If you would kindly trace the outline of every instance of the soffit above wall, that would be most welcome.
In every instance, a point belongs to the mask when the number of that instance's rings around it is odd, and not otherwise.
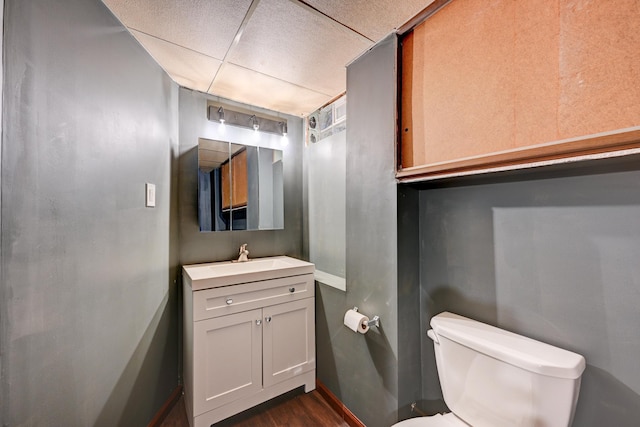
[[[325,104],[346,90],[346,64],[374,45],[376,41],[400,26],[430,4],[434,0],[381,0],[374,2],[363,0],[215,0],[102,0],[165,71],[181,86],[248,104],[294,115],[306,115]]]

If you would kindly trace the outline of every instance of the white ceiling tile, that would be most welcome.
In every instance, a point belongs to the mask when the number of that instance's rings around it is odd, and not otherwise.
[[[373,43],[404,23],[430,4],[434,0],[303,0],[102,0],[177,83],[185,87],[222,96],[237,101],[295,115],[310,113],[346,90],[346,64],[371,47]],[[242,25],[242,33],[238,43],[233,42]],[[210,89],[211,80],[217,75],[216,80]]]
[[[339,24],[291,0],[261,0],[250,18],[238,44],[232,48],[227,58],[229,62],[246,68],[258,70],[262,73],[333,97],[343,92],[346,87],[345,65],[372,45],[370,41]]]
[[[174,43],[218,59],[222,60],[233,40],[251,4],[251,0],[102,0],[126,27],[130,28]]]
[[[431,4],[435,0],[379,0],[375,1],[367,0],[304,0],[312,7],[360,33],[374,41],[378,41],[413,17]]]
[[[307,88],[301,87],[231,64],[224,64],[220,70],[211,88],[210,93],[240,102],[280,112],[299,116],[308,114],[331,100],[332,96],[316,92]]]
[[[208,90],[209,86],[221,64],[221,61],[193,51],[139,32],[134,30],[130,30],[131,32],[155,60],[179,85],[204,92]]]

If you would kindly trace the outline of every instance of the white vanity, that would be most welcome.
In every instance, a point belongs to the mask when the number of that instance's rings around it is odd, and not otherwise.
[[[247,262],[223,262],[183,266],[184,340],[183,354],[185,406],[191,427],[208,427],[212,424],[300,386],[304,385],[307,393],[315,388],[316,365],[315,356],[314,272],[314,264],[285,256],[253,259]]]

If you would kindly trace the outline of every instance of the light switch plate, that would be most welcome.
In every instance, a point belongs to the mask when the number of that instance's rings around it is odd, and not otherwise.
[[[155,184],[147,183],[145,183],[146,203],[146,207],[155,207],[156,201],[156,188]]]

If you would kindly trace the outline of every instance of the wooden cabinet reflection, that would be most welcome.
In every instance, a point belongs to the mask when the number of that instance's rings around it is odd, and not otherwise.
[[[222,199],[222,207],[224,211],[230,208],[238,208],[247,206],[248,200],[247,158],[247,149],[243,150],[235,154],[228,162],[224,163],[221,167]],[[231,179],[231,186],[228,180]]]

